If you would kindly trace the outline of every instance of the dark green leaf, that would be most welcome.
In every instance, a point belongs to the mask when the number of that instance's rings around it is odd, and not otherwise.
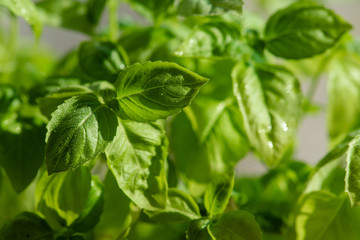
[[[84,72],[91,77],[100,80],[107,80],[113,82],[116,78],[119,72],[123,70],[128,64],[128,60],[125,51],[121,48],[110,42],[88,41],[90,42],[83,42],[80,46],[78,53],[79,61],[79,65]]]
[[[100,181],[97,176],[92,176],[91,185],[90,191],[89,191],[87,200],[81,213],[79,217],[71,224],[70,228],[77,232],[86,232],[92,230],[99,221],[100,217],[103,213],[104,199],[103,188]]]
[[[41,17],[42,21],[47,25],[58,27],[62,27],[79,31],[89,34],[92,34],[97,24],[105,3],[103,0],[99,0],[95,8],[94,1],[87,1],[87,4],[80,1],[66,0],[43,0],[37,2],[36,5],[38,12]]]
[[[234,93],[237,98],[241,113],[244,120],[244,125],[249,141],[256,151],[259,157],[269,166],[275,166],[291,152],[294,142],[299,120],[302,112],[301,99],[302,101],[298,80],[288,71],[282,67],[271,65],[258,65],[254,67],[246,67],[240,63],[234,70],[232,74],[234,85]]]
[[[229,201],[234,184],[234,177],[235,177],[234,173],[233,173],[226,176],[219,177],[213,180],[211,184],[207,187],[204,197],[204,201],[205,207],[207,211],[210,215],[216,215],[222,213],[225,209]]]
[[[95,239],[112,240],[119,239],[119,236],[125,237],[128,232],[132,223],[137,217],[137,211],[133,211],[134,207],[132,205],[131,201],[123,192],[119,187],[114,177],[110,171],[107,172],[104,183],[104,206],[99,223],[94,229],[94,233]]]
[[[342,35],[351,29],[351,25],[344,21],[334,12],[320,5],[310,2],[303,1],[292,4],[288,7],[277,12],[268,19],[265,30],[265,34],[266,48],[271,52],[276,55],[284,58],[293,59],[307,58],[322,53],[335,44],[336,44]]]
[[[198,92],[201,86],[207,82],[207,79],[200,76],[186,69],[181,67],[174,63],[162,62],[147,62],[142,64],[134,64],[120,73],[116,83],[117,98],[117,102],[113,102],[112,107],[122,119],[128,119],[138,121],[153,121],[158,119],[165,118],[178,112],[183,108],[190,104],[192,100]]]
[[[197,190],[193,191],[191,185],[197,183],[207,185],[216,177],[232,171],[237,162],[247,153],[249,147],[242,128],[242,119],[238,110],[231,99],[223,101],[217,101],[212,99],[199,97],[190,108],[186,109],[184,113],[179,113],[171,123],[170,140],[171,147],[176,161],[176,165],[190,189],[191,194],[195,193],[201,195],[202,193]]]
[[[21,105],[21,101],[18,94],[14,88],[8,85],[0,85],[0,121],[3,116],[3,114],[7,114],[6,113],[15,111],[19,110],[19,109]]]
[[[28,212],[24,212],[19,215],[15,217],[13,221],[3,227],[0,232],[0,240],[22,240],[26,239],[31,240],[39,240],[37,239],[46,240],[53,240],[53,232],[46,222],[42,218],[37,215],[33,213]]]
[[[222,215],[217,219],[212,222],[208,227],[208,230],[213,239],[220,240],[260,240],[262,234],[259,226],[255,220],[254,216],[245,211],[237,210],[235,211],[231,211],[226,213]]]
[[[87,161],[95,159],[97,155],[105,150],[106,145],[114,139],[116,132],[116,128],[118,123],[116,115],[106,106],[101,104],[95,96],[91,95],[80,95],[82,96],[72,97],[59,106],[57,110],[52,114],[52,118],[47,126],[48,132],[46,138],[46,150],[45,154],[47,167],[49,174],[75,168],[79,166]]]
[[[108,165],[116,179],[119,186],[132,201],[141,208],[152,211],[164,208],[166,206],[167,190],[167,186],[164,162],[167,156],[167,141],[164,130],[158,124],[152,123],[145,123],[122,120],[119,119],[116,137],[112,143],[106,149],[106,155],[108,159]]]
[[[23,18],[31,25],[36,36],[39,37],[42,31],[42,23],[40,17],[36,8],[32,0],[1,0],[0,4],[5,6],[16,15],[21,17]]]
[[[38,126],[31,122],[23,122],[20,129],[21,129],[19,133],[13,133],[0,130],[0,162],[9,178],[14,189],[18,193],[22,192],[34,179],[40,167],[43,162],[45,149],[44,145],[45,133],[45,126]]]
[[[358,136],[352,140],[349,145],[349,148],[347,152],[347,159],[346,157],[347,162],[346,169],[345,186],[345,190],[348,194],[350,199],[351,205],[354,207],[358,207],[360,204],[360,136]]]
[[[297,237],[297,239],[306,240],[335,240],[340,239],[357,240],[360,234],[360,230],[358,226],[360,219],[360,209],[351,208],[348,199],[344,193],[338,196],[334,194],[324,191],[317,191],[308,194],[303,197],[295,214],[295,222]]]
[[[187,194],[177,189],[173,188],[168,188],[168,194],[167,201],[165,209],[157,211],[146,211],[147,214],[153,219],[159,222],[169,223],[170,222],[175,222],[188,221],[200,218],[201,217],[198,206],[194,200]]]
[[[179,14],[186,16],[197,15],[219,15],[223,14],[227,12],[231,12],[242,13],[243,1],[244,0],[181,0],[178,9]]]
[[[196,220],[191,222],[187,231],[187,239],[190,240],[210,240],[212,239],[208,232],[207,227],[209,225],[210,221],[209,219],[204,219],[206,220]]]
[[[332,146],[342,140],[348,132],[359,126],[360,107],[356,104],[360,98],[360,81],[358,76],[360,76],[360,56],[348,52],[346,52],[339,56],[333,61],[331,63],[329,67],[329,77],[327,81],[328,100],[327,109],[327,120],[330,138]]]
[[[37,206],[39,210],[45,217],[48,222],[51,226],[61,225],[70,226],[75,220],[79,219],[79,224],[83,219],[81,218],[88,216],[91,221],[89,214],[90,212],[88,206],[93,204],[91,197],[98,194],[97,186],[92,186],[92,182],[90,170],[86,167],[80,167],[76,169],[68,171],[65,173],[59,173],[49,176],[48,177],[45,171],[37,183],[35,193]],[[50,208],[53,211],[49,211]]]

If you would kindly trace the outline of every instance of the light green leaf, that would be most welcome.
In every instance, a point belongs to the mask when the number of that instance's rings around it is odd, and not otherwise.
[[[335,12],[315,3],[303,1],[301,2],[297,2],[284,9],[278,11],[268,19],[265,29],[265,34],[266,48],[272,53],[280,57],[291,59],[297,59],[311,57],[315,55],[320,54],[336,44],[342,35],[351,29],[351,25],[340,18]]]
[[[37,37],[40,37],[42,30],[42,23],[36,7],[35,6],[32,0],[1,0],[0,5],[4,5],[6,7],[16,15],[21,17],[25,19],[31,26],[32,27],[34,32]]]
[[[336,144],[343,139],[348,132],[359,126],[360,107],[356,104],[360,98],[360,57],[359,55],[347,52],[341,55],[340,55],[332,61],[329,67],[329,77],[327,81],[328,102],[327,107],[327,120],[330,139],[332,145]]]
[[[298,240],[335,240],[340,239],[357,240],[360,235],[360,230],[358,226],[360,221],[360,209],[351,208],[348,199],[344,193],[338,196],[326,191],[317,191],[305,195],[300,203],[295,216],[295,228]]]
[[[200,15],[204,16],[209,15],[220,15],[229,12],[242,13],[243,0],[183,0],[179,2],[178,10],[179,14],[186,16],[196,15]]]
[[[169,7],[173,4],[174,0],[164,0],[160,1],[154,0],[149,0],[145,1],[141,0],[126,0],[131,6],[144,16],[145,16],[151,19],[155,20],[165,15]]]
[[[232,174],[220,177],[214,179],[212,183],[208,186],[204,196],[204,201],[205,207],[207,211],[210,215],[216,215],[222,213],[225,209],[230,199],[234,184],[234,180],[235,176],[233,172]]]
[[[69,226],[83,214],[85,208],[85,215],[87,211],[86,207],[89,201],[90,194],[92,186],[91,185],[91,175],[90,170],[86,167],[80,167],[76,169],[68,171],[65,173],[59,173],[49,176],[48,177],[45,171],[37,183],[35,193],[37,206],[39,210],[45,217],[48,223],[54,228],[64,225]]]
[[[182,191],[175,188],[168,188],[168,196],[166,205],[165,209],[157,211],[146,211],[147,214],[153,219],[159,222],[169,223],[170,222],[175,222],[188,221],[201,218],[201,217],[197,203],[187,194]]]
[[[176,51],[175,54],[181,57],[200,57],[223,56],[233,56],[237,53],[236,49],[235,49],[241,36],[241,30],[237,22],[228,22],[224,19],[219,18],[218,20],[217,18],[204,24],[201,24],[195,27],[193,31],[190,34],[182,43]]]
[[[124,192],[135,204],[141,208],[152,211],[164,208],[166,206],[167,190],[167,184],[164,163],[167,156],[167,140],[164,131],[160,125],[153,123],[145,123],[117,119],[119,120],[115,139],[106,149],[106,154],[108,161],[108,165],[117,181],[118,185]]]
[[[245,211],[237,210],[235,211],[231,211],[226,213],[222,215],[217,219],[208,225],[208,230],[210,235],[212,236],[213,240],[260,240],[262,234],[259,226],[255,220],[254,216]]]
[[[126,119],[138,121],[153,121],[158,119],[165,118],[178,112],[183,108],[189,105],[199,90],[201,86],[207,82],[207,79],[200,76],[174,63],[162,62],[147,62],[140,64],[134,64],[120,73],[116,83],[117,99],[111,106],[118,114],[122,119]]]
[[[132,204],[130,200],[119,187],[112,173],[109,170],[105,177],[104,184],[104,206],[99,223],[95,226],[94,233],[95,239],[112,240],[119,239],[120,235],[122,237],[126,236],[130,229],[132,222],[137,219],[138,212]]]
[[[302,111],[301,102],[302,98],[300,92],[298,80],[288,71],[282,67],[271,65],[257,65],[254,67],[250,66],[246,67],[242,64],[238,64],[234,69],[232,74],[234,85],[234,93],[237,99],[244,122],[244,126],[249,140],[259,157],[269,166],[275,166],[291,152],[296,134],[298,124]]]
[[[207,227],[209,225],[210,221],[209,219],[204,219],[200,220],[196,220],[191,222],[188,229],[186,233],[186,236],[188,240],[210,240],[212,239],[208,232]]]
[[[241,116],[232,99],[222,101],[218,101],[208,98],[199,97],[192,105],[191,108],[187,108],[184,112],[177,115],[171,123],[170,138],[171,149],[174,155],[176,165],[180,171],[184,180],[190,189],[191,194],[201,195],[202,193],[197,190],[193,191],[190,185],[196,183],[207,185],[215,178],[232,171],[237,162],[246,154],[249,148],[247,140],[243,133]]]
[[[35,178],[38,171],[43,162],[45,149],[44,145],[45,133],[45,126],[38,126],[32,122],[27,123],[22,121],[20,124],[20,133],[13,133],[6,131],[0,130],[0,162],[10,180],[14,190],[18,193],[22,192],[33,180]]]
[[[85,204],[79,217],[72,223],[70,227],[73,231],[78,232],[87,232],[92,230],[96,226],[99,221],[100,217],[103,213],[104,200],[103,187],[98,177],[96,176],[92,176],[91,183],[91,187],[88,194],[86,203]]]
[[[360,136],[358,136],[352,140],[349,145],[349,148],[347,152],[347,156],[346,160],[347,164],[346,166],[345,187],[345,192],[347,192],[349,196],[352,207],[358,207],[360,204]]]
[[[9,224],[3,226],[3,227],[0,231],[0,240],[22,240],[26,239],[31,240],[35,240],[39,239],[46,240],[52,240],[54,233],[47,223],[42,218],[35,214],[30,212],[24,212],[14,218]]]
[[[105,105],[101,104],[95,96],[91,95],[80,95],[69,99],[59,106],[57,110],[52,114],[52,118],[47,126],[46,146],[45,153],[47,167],[49,174],[76,168],[87,161],[95,159],[99,153],[103,152],[107,144],[111,142],[115,137],[117,124],[118,124],[116,115]]]
[[[79,63],[80,68],[89,76],[98,80],[102,80],[115,81],[116,78],[119,72],[123,70],[128,64],[128,60],[125,51],[111,42],[89,41],[81,43],[78,53]]]

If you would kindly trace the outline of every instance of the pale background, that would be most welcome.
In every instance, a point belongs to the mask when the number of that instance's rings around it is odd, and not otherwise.
[[[313,164],[317,162],[325,155],[328,150],[327,142],[326,121],[325,112],[317,115],[309,116],[302,122],[299,133],[297,150],[295,156],[298,159]],[[47,27],[45,27],[41,40],[41,44],[46,44],[59,55],[77,46],[79,42],[88,39],[85,35],[73,31],[56,29]],[[334,10],[353,25],[352,35],[360,37],[360,0],[328,0],[325,5]],[[237,168],[240,173],[245,174],[259,173],[264,171],[264,167],[259,161],[254,160],[252,156],[249,156],[241,162]],[[322,79],[316,92],[314,99],[317,103],[326,106],[326,79]],[[143,20],[129,9],[126,5],[122,5],[118,13],[132,16],[141,22]],[[21,31],[24,36],[32,36],[31,31],[27,24],[23,22],[21,24]],[[245,0],[245,4],[244,8],[253,10],[262,14],[254,4],[251,4],[252,0]],[[290,0],[279,1],[279,7],[287,4]],[[302,89],[306,90],[307,86],[305,84]],[[106,13],[103,20],[106,21]],[[266,0],[262,1],[266,3]]]

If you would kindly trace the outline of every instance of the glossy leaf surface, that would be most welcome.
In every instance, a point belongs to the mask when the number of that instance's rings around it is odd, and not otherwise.
[[[300,3],[295,3],[284,9],[280,10],[270,17],[265,28],[265,34],[266,48],[272,53],[280,57],[291,59],[297,59],[311,57],[315,55],[320,54],[336,44],[342,35],[351,29],[351,25],[344,21],[334,12],[320,5],[310,2],[298,2]]]
[[[352,140],[349,145],[349,148],[347,152],[347,156],[346,160],[347,164],[346,167],[345,186],[345,190],[348,194],[350,198],[351,205],[354,207],[358,207],[360,204],[360,137],[358,136]]]
[[[245,68],[241,63],[234,70],[232,74],[234,85],[234,93],[237,99],[244,122],[245,129],[249,140],[259,156],[268,166],[275,166],[291,151],[296,133],[298,124],[302,111],[301,104],[302,98],[300,92],[298,80],[288,71],[282,67],[270,65],[260,65]]]
[[[201,86],[207,82],[207,79],[200,76],[174,63],[162,62],[147,62],[140,64],[134,64],[120,73],[116,83],[117,101],[112,106],[122,119],[126,119],[138,121],[153,121],[158,119],[165,118],[178,112],[183,108],[190,104],[192,100],[198,92]]]
[[[164,163],[167,156],[167,140],[164,131],[160,125],[153,123],[146,123],[122,120],[119,119],[116,136],[113,142],[106,148],[106,154],[108,161],[108,165],[117,181],[118,185],[131,200],[139,207],[148,210],[156,210],[166,207],[167,189],[167,184]]]

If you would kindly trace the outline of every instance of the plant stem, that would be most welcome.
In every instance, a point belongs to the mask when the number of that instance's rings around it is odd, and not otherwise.
[[[115,42],[118,38],[119,33],[118,30],[118,23],[117,12],[119,4],[118,5],[118,0],[109,0],[108,6],[109,10],[109,37],[111,41]]]

